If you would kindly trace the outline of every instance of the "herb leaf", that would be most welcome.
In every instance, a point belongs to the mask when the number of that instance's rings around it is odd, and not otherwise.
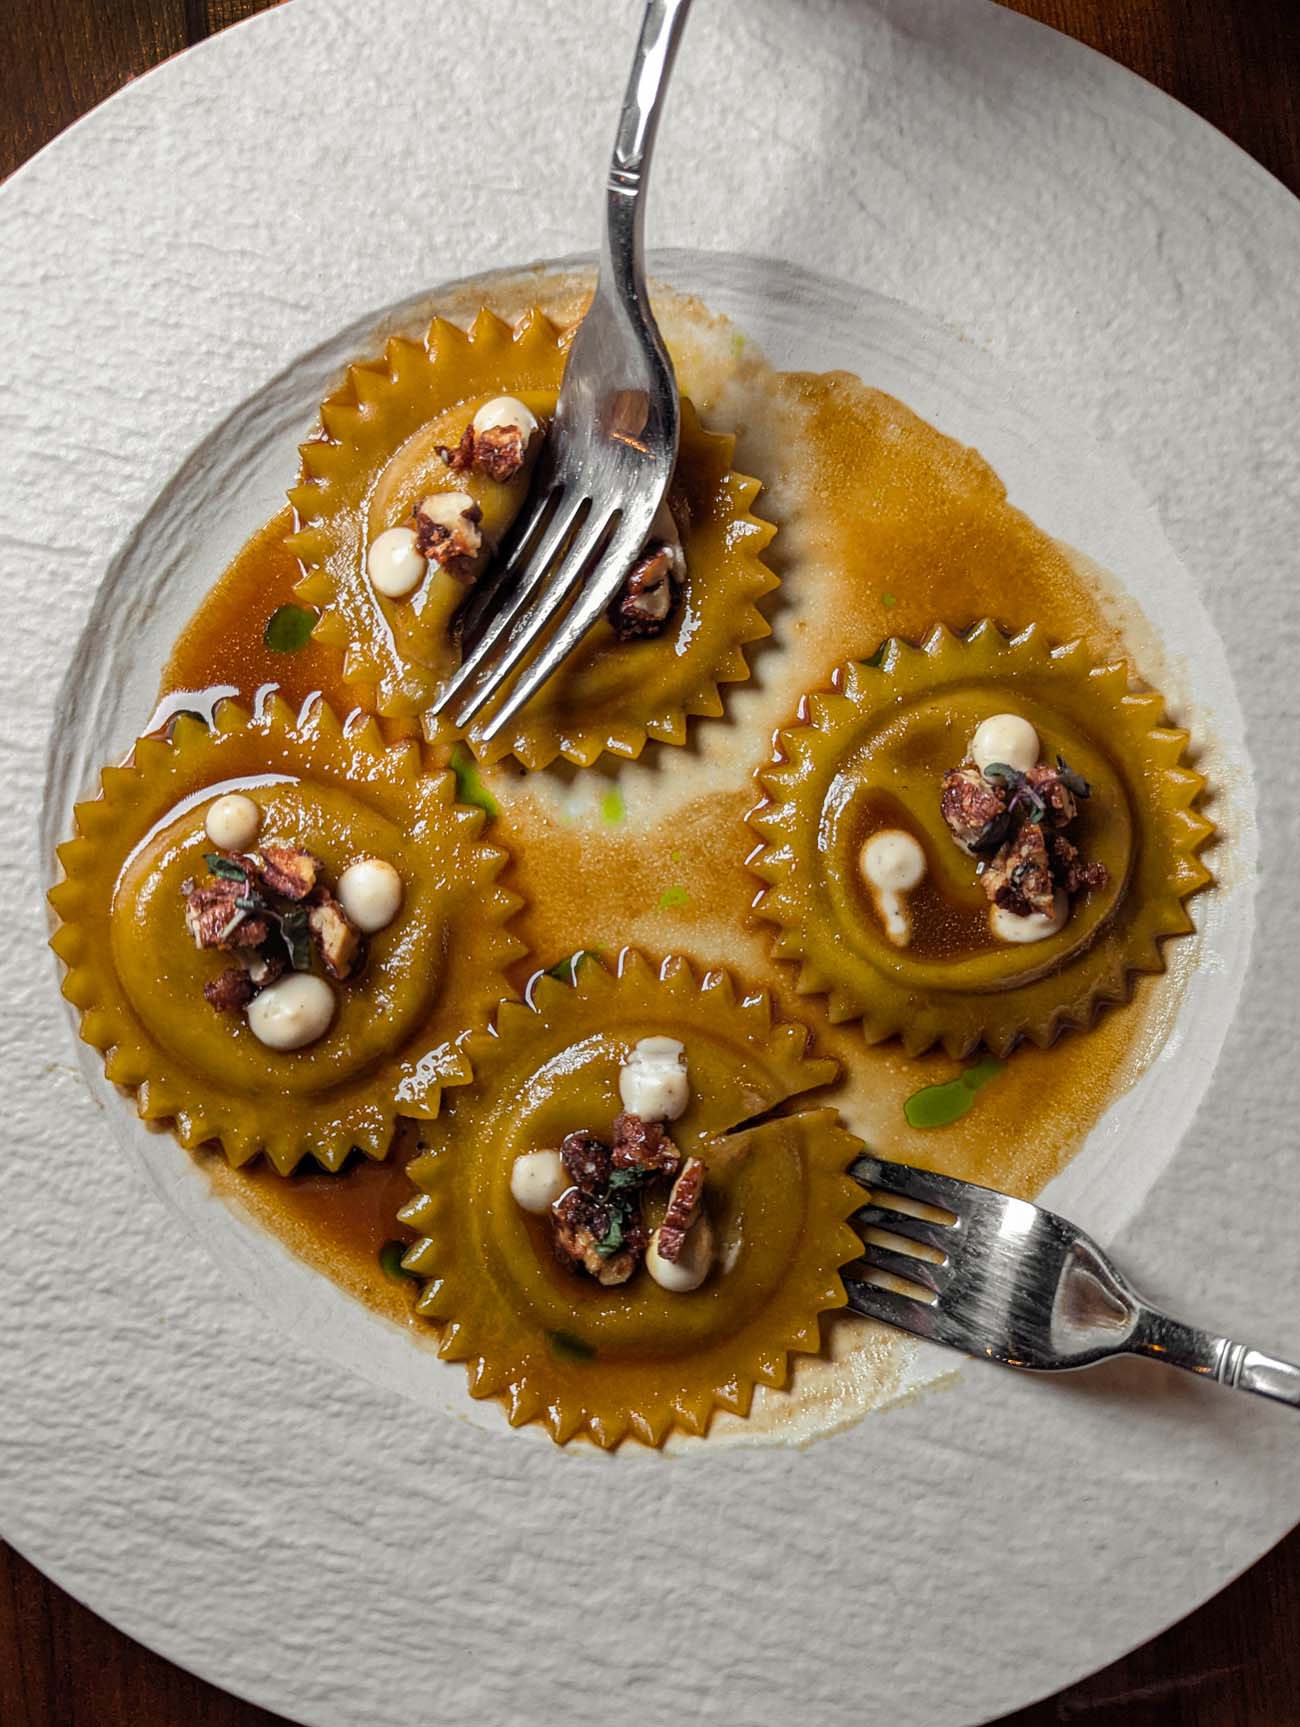
[[[233,881],[244,882],[247,878],[247,873],[243,867],[216,853],[203,855],[210,872],[217,877]]]
[[[419,1275],[401,1264],[410,1244],[404,1241],[394,1239],[385,1242],[379,1251],[378,1260],[383,1273],[392,1278],[420,1282]]]
[[[1068,767],[1063,757],[1058,754],[1056,759],[1058,776],[1063,784],[1077,797],[1086,799],[1090,797],[1090,784],[1084,777]]]
[[[596,1357],[597,1351],[595,1347],[573,1333],[563,1330],[557,1329],[546,1332],[547,1340],[556,1356],[561,1359],[577,1362],[590,1360]]]
[[[490,817],[495,818],[499,812],[499,806],[495,797],[483,782],[477,763],[464,745],[457,743],[453,748],[450,765],[456,778],[458,798],[463,802],[480,808]]]
[[[290,603],[278,607],[268,620],[263,635],[264,645],[273,652],[286,654],[299,652],[308,644],[318,619],[317,612]]]
[[[602,821],[607,825],[614,826],[620,824],[626,817],[626,806],[622,791],[616,786],[612,786],[604,793],[600,805]]]
[[[580,949],[545,970],[545,975],[566,983],[575,984],[579,967],[585,960],[597,958],[600,950]]]
[[[603,1258],[609,1258],[623,1246],[625,1233],[623,1216],[619,1208],[612,1206],[609,1209],[609,1224],[605,1234],[595,1245],[597,1253]]]
[[[658,903],[659,909],[675,909],[683,907],[689,904],[690,898],[689,892],[684,886],[676,885],[664,889],[659,898]]]
[[[299,908],[277,914],[280,932],[288,952],[292,970],[303,972],[311,970],[311,943],[306,911]]]

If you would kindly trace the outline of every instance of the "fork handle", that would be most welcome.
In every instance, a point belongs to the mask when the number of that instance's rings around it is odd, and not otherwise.
[[[1183,1324],[1156,1311],[1147,1309],[1129,1346],[1131,1352],[1162,1361],[1236,1389],[1260,1395],[1300,1409],[1300,1367],[1233,1340]]]
[[[692,0],[647,0],[640,34],[617,127],[606,187],[605,245],[601,271],[609,270],[611,284],[622,297],[642,302],[645,296],[643,245],[645,200],[642,195],[648,176],[667,84]]]

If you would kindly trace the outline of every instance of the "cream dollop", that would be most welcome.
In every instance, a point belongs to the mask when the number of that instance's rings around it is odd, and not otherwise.
[[[1014,713],[997,713],[980,722],[973,735],[970,746],[970,757],[982,773],[993,763],[1003,763],[1021,773],[1026,773],[1038,762],[1041,745],[1036,729],[1029,721]]]
[[[388,926],[396,917],[402,903],[403,891],[402,879],[396,868],[386,860],[367,856],[351,864],[339,875],[338,898],[347,916],[363,933],[372,934]]]
[[[677,1120],[684,1112],[689,1102],[689,1083],[684,1046],[677,1040],[662,1035],[640,1039],[630,1053],[619,1074],[619,1090],[624,1109],[646,1121],[660,1122]]]
[[[380,533],[369,545],[366,562],[367,573],[374,589],[385,597],[396,599],[405,598],[415,590],[424,579],[427,569],[427,560],[418,552],[416,536],[412,529],[399,525]]]
[[[209,806],[205,819],[205,830],[212,843],[222,851],[245,852],[252,848],[260,830],[262,815],[258,805],[249,797],[240,793],[229,793],[219,797]]]
[[[1053,913],[1049,915],[1039,912],[1018,915],[994,904],[989,910],[989,924],[992,934],[1000,940],[1010,943],[1031,943],[1048,938],[1063,928],[1069,917],[1069,899],[1064,890],[1057,888],[1054,897]]]
[[[714,1238],[712,1228],[707,1217],[699,1216],[686,1233],[679,1258],[674,1261],[664,1259],[659,1252],[659,1230],[653,1231],[647,1248],[645,1262],[652,1279],[669,1293],[687,1293],[699,1287],[711,1271],[714,1255]]]
[[[907,946],[911,938],[911,917],[906,898],[926,877],[927,863],[924,848],[913,835],[901,829],[883,829],[871,835],[861,849],[859,866],[889,940],[896,946]]]
[[[526,405],[515,397],[504,395],[493,398],[481,406],[475,414],[472,421],[473,430],[478,434],[508,428],[519,428],[526,445],[538,430],[539,421]]]
[[[517,1204],[525,1211],[535,1215],[544,1215],[571,1184],[559,1153],[553,1150],[538,1150],[518,1155],[511,1166],[510,1191]]]
[[[309,973],[292,973],[265,987],[247,1007],[248,1024],[254,1035],[267,1047],[280,1051],[296,1051],[319,1039],[329,1029],[337,1005],[333,990],[325,980]]]

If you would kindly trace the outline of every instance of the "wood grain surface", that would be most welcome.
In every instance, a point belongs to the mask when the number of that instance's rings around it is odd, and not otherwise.
[[[1005,1719],[1004,1727],[1300,1727],[1300,1533],[1299,1529],[1220,1596],[1157,1640],[1059,1696]],[[1300,0],[1009,0],[1015,9],[1075,36],[1151,80],[1225,131],[1292,190],[1300,194]],[[230,1697],[141,1648],[71,1599],[11,1550],[0,1546],[0,1727],[274,1727],[279,1718]],[[0,0],[0,176],[7,174],[67,125],[134,75],[276,0]]]

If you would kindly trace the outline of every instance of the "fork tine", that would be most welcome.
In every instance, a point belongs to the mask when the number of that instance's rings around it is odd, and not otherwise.
[[[549,505],[557,493],[554,480],[536,486],[485,573],[475,584],[464,606],[460,627],[461,647],[466,654],[476,646],[479,637],[520,568],[524,552],[545,521]]]
[[[946,1255],[952,1251],[958,1238],[953,1234],[957,1226],[936,1223],[930,1220],[916,1217],[911,1214],[873,1203],[860,1208],[852,1218],[859,1229],[874,1228],[920,1243]]]
[[[484,597],[484,611],[477,610],[467,627],[472,639],[481,625],[477,638],[469,641],[461,663],[430,711],[439,715],[476,677],[480,669],[545,580],[549,566],[577,520],[586,500],[580,498],[575,502],[562,494],[514,590],[505,593],[515,566],[511,564],[493,581],[490,595]],[[542,499],[527,530],[515,546],[512,558],[527,544],[546,503]],[[502,601],[494,612],[489,608],[499,595]],[[463,715],[456,720],[461,727],[467,722]]]
[[[631,523],[624,517],[584,585],[583,591],[542,653],[532,663],[482,732],[487,742],[517,714],[568,657],[618,591],[644,541],[648,528],[639,518]]]
[[[894,1163],[866,1154],[856,1158],[848,1173],[867,1189],[921,1202],[960,1217],[979,1190],[964,1182],[911,1166]]]
[[[939,1294],[945,1277],[946,1267],[936,1265],[929,1261],[895,1249],[879,1241],[864,1240],[862,1259],[869,1266]]]
[[[929,1304],[857,1279],[843,1278],[849,1309],[864,1316],[922,1336],[933,1335],[936,1321],[935,1311]]]
[[[516,602],[506,608],[514,627],[509,639],[479,680],[455,719],[458,727],[465,728],[497,692],[526,653],[533,647],[570,593],[608,531],[609,517],[598,517],[593,510],[577,530],[571,545],[548,582],[545,578],[545,566],[541,556],[531,559]],[[510,698],[500,714],[482,732],[485,740],[495,735],[501,724],[523,704]],[[547,560],[553,555],[564,536],[553,539],[548,528]],[[495,642],[501,636],[501,630],[494,621],[490,634]],[[542,590],[525,612],[524,605],[541,585]],[[570,527],[577,513],[578,505],[570,518]]]

